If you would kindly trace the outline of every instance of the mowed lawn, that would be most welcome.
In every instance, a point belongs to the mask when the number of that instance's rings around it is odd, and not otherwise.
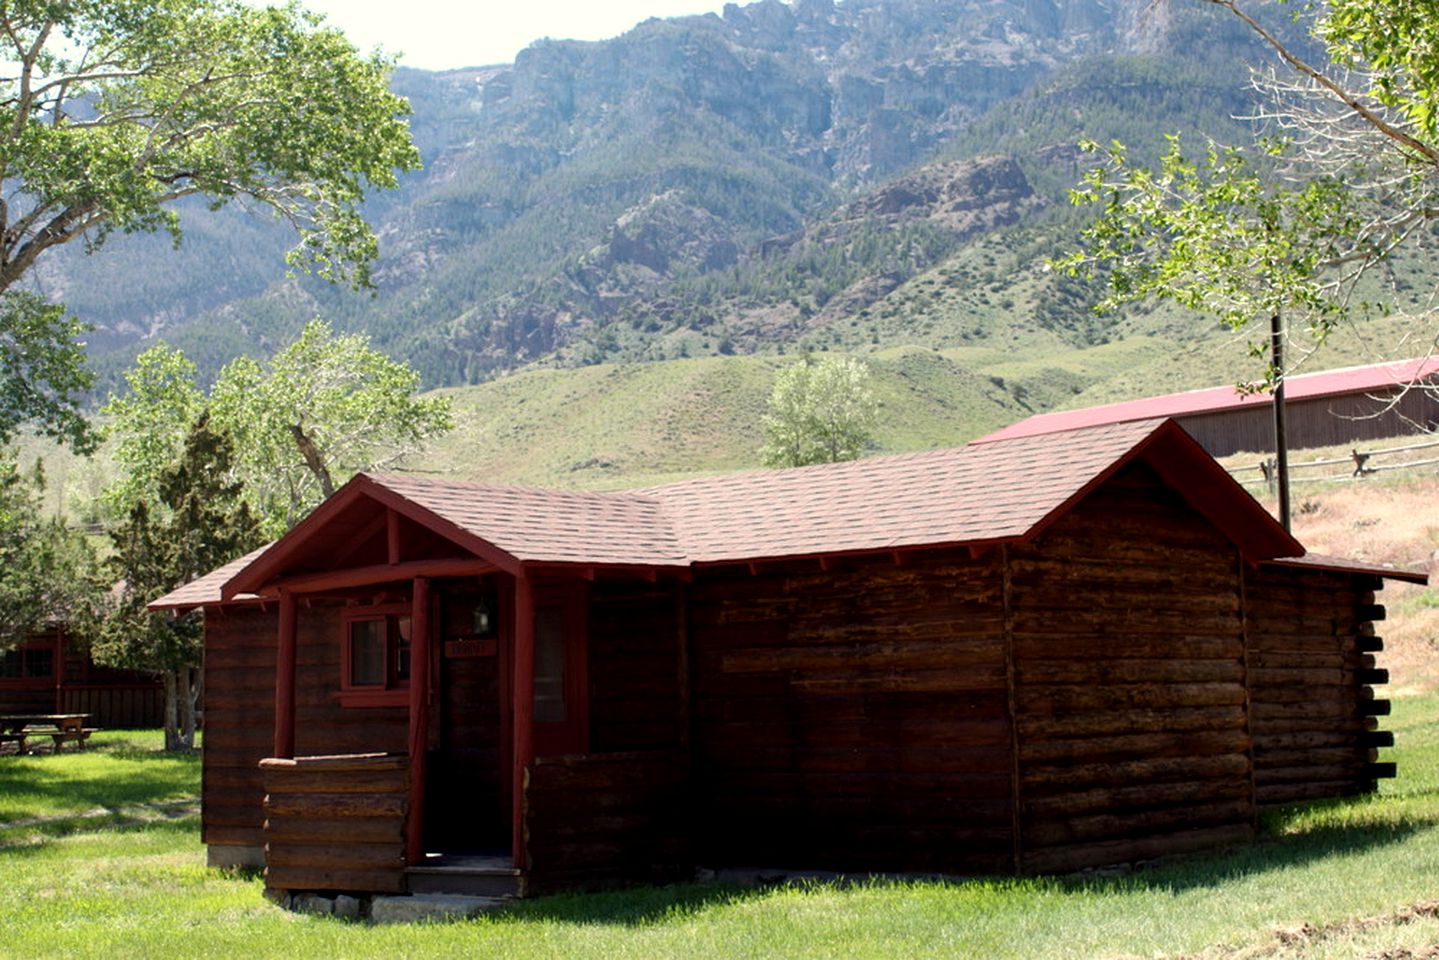
[[[481,919],[441,924],[378,926],[289,914],[263,899],[259,878],[207,869],[198,836],[198,761],[159,754],[155,734],[102,733],[86,754],[0,759],[0,957],[170,958],[487,956],[616,958],[695,957],[1112,957],[1118,956],[1425,957],[1439,930],[1439,694],[1397,699],[1390,727],[1396,731],[1400,779],[1386,783],[1377,797],[1270,814],[1261,841],[1199,857],[1156,863],[1135,871],[1051,879],[896,882],[881,880],[752,889],[701,884],[536,900]]]

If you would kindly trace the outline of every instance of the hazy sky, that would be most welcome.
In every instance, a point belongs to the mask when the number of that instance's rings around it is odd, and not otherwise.
[[[328,22],[342,29],[361,50],[368,51],[378,44],[388,51],[400,53],[402,64],[428,69],[441,69],[512,61],[518,51],[540,37],[595,40],[616,36],[650,16],[666,17],[722,10],[725,0],[493,0],[302,0],[302,5],[326,16]]]

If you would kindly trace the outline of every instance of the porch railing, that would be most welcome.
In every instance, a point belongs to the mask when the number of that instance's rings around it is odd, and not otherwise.
[[[264,786],[266,886],[274,890],[402,892],[405,887],[405,829],[408,810],[409,758],[403,755],[379,754],[261,759]]]

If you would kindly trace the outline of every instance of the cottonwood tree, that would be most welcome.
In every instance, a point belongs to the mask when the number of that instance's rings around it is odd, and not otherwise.
[[[111,482],[102,490],[100,498],[103,513],[112,518],[122,517],[139,501],[158,502],[160,474],[179,457],[187,430],[195,423],[205,406],[205,396],[197,384],[197,366],[181,351],[161,342],[139,354],[133,367],[123,375],[128,389],[119,396],[112,395],[99,412],[109,425],[103,432],[114,440],[112,454],[117,470]]]
[[[204,625],[199,610],[180,615],[147,611],[145,604],[261,545],[260,525],[242,496],[243,485],[233,477],[234,446],[230,438],[213,427],[209,414],[204,412],[189,431],[179,459],[161,471],[157,481],[158,501],[137,500],[123,522],[109,532],[113,549],[111,567],[120,587],[98,629],[91,648],[98,663],[157,672],[163,677],[165,693],[164,724],[166,750],[193,749]]]
[[[173,204],[186,196],[203,195],[216,207],[238,199],[268,209],[294,227],[299,237],[289,262],[327,278],[365,285],[378,247],[359,210],[368,189],[394,187],[397,172],[418,167],[419,159],[406,125],[407,103],[386,87],[391,63],[377,54],[361,57],[341,33],[295,5],[256,9],[233,0],[11,0],[0,5],[0,291],[0,318],[35,304],[7,297],[49,249],[80,239],[92,251],[114,232],[167,231],[179,241],[181,227]],[[21,386],[0,382],[0,435],[16,409],[2,396],[20,389],[50,398],[51,403],[19,411],[51,432],[74,436],[78,400],[76,330],[51,319],[37,328],[0,321],[0,342],[7,354],[4,374]]]
[[[244,356],[224,366],[207,399],[195,383],[195,366],[179,351],[160,344],[143,354],[126,377],[129,390],[105,406],[121,472],[103,495],[114,516],[156,489],[157,474],[179,448],[186,422],[205,405],[217,426],[235,439],[234,473],[244,482],[244,495],[269,537],[277,537],[357,471],[384,469],[453,425],[447,397],[418,395],[419,376],[412,368],[377,351],[364,334],[336,334],[328,324],[317,319],[306,326],[299,338],[266,363]]]
[[[385,469],[453,426],[448,397],[419,395],[419,373],[373,348],[367,334],[336,334],[327,322],[314,319],[297,339],[265,364],[247,357],[230,362],[222,371],[210,395],[216,419],[235,435],[249,495],[271,536],[278,536],[356,472]]]
[[[765,440],[761,454],[765,466],[784,467],[836,462],[858,458],[871,442],[879,408],[869,384],[871,372],[863,362],[850,357],[833,357],[817,360],[807,357],[779,372],[768,402],[768,413],[762,418]]]

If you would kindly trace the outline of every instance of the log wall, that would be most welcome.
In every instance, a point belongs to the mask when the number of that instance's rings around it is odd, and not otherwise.
[[[667,750],[539,758],[525,773],[524,808],[527,895],[581,887],[603,887],[625,882],[663,883],[693,876],[688,759],[682,752]]]
[[[274,691],[277,626],[275,606],[252,605],[206,611],[204,673],[206,721],[202,755],[202,839],[206,844],[237,845],[259,848],[263,845],[263,779],[258,763],[273,752]]]
[[[698,842],[703,863],[871,870],[931,868],[995,873],[1012,869],[1011,742],[1008,715],[1001,564],[998,550],[976,561],[963,550],[838,560],[826,571],[817,561],[696,571],[690,607]]]
[[[1148,467],[1138,463],[1121,472],[1030,544],[1011,547],[1008,592],[1014,663],[1014,705],[1018,735],[1019,867],[1026,872],[1056,872],[1183,851],[1252,835],[1255,824],[1237,550],[1161,483]]]
[[[297,618],[295,694],[296,698],[295,751],[297,756],[337,755],[374,752],[405,753],[408,748],[408,706],[372,707],[343,707],[336,696],[341,688],[342,614],[345,608],[337,604],[317,603],[311,607],[301,602]]]
[[[685,678],[681,644],[685,641],[679,626],[680,587],[673,584],[618,582],[597,582],[591,586],[589,614],[590,749],[596,753],[678,747],[685,739],[683,692]]]
[[[1388,681],[1387,672],[1376,667],[1374,653],[1383,647],[1372,622],[1383,618],[1383,607],[1376,605],[1374,592],[1381,584],[1378,578],[1298,568],[1265,567],[1247,574],[1245,588],[1257,797],[1261,805],[1358,794],[1374,790],[1376,778],[1393,775],[1393,766],[1376,764],[1378,747],[1392,742],[1392,735],[1378,731],[1375,715],[1387,713],[1388,702],[1374,698],[1374,686]]]
[[[409,761],[407,757],[372,754],[288,759],[266,758],[260,764],[264,785],[265,886],[272,889],[315,891],[403,892],[405,888],[405,825],[407,809]]]

